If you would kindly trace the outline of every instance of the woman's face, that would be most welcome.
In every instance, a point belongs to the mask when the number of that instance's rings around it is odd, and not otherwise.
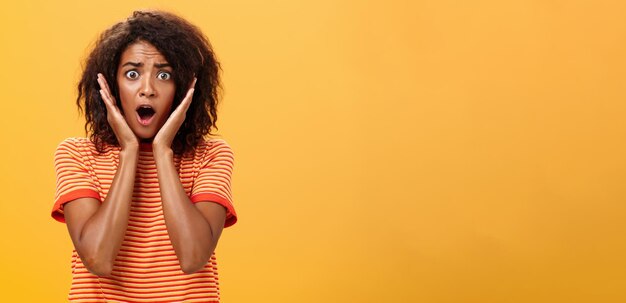
[[[140,41],[127,47],[121,55],[116,77],[124,116],[128,125],[140,140],[149,141],[154,137],[167,120],[170,114],[176,88],[172,75],[172,69],[165,58],[151,43]]]

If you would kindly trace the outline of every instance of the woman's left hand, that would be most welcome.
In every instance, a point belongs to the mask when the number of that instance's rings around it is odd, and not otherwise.
[[[184,121],[186,116],[186,113],[190,105],[193,98],[195,84],[198,78],[194,78],[190,88],[184,98],[175,110],[173,111],[168,119],[155,136],[152,143],[154,151],[171,149],[172,143],[177,133]]]

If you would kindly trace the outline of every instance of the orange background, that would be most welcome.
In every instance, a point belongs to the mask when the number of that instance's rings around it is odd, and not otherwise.
[[[74,103],[81,62],[98,33],[138,8],[170,9],[201,27],[209,37],[223,65],[225,93],[219,118],[220,133],[231,145],[237,155],[233,187],[240,222],[225,231],[217,249],[223,302],[626,302],[626,160],[626,68],[626,1],[339,1],[178,1],[175,6],[167,1],[13,1],[0,8],[0,100],[2,107],[0,165],[1,295],[6,302],[64,302],[69,291],[71,242],[65,226],[50,218],[55,180],[52,159],[57,144],[67,137],[84,135]]]

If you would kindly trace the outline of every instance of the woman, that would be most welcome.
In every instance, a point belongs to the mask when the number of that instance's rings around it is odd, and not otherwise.
[[[83,74],[78,86],[77,104],[86,116],[85,128],[90,138],[68,138],[60,144],[55,154],[57,181],[52,217],[66,224],[75,249],[72,258],[72,284],[68,299],[73,302],[219,302],[219,286],[214,251],[223,228],[234,224],[237,219],[232,203],[230,184],[233,165],[233,152],[224,140],[207,138],[216,126],[219,83],[219,65],[208,41],[199,29],[178,16],[160,11],[137,11],[126,20],[116,24],[102,34],[86,61]]]

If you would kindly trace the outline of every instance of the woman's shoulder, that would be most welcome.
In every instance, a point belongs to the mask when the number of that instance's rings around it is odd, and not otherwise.
[[[79,153],[84,154],[92,154],[96,155],[101,154],[96,147],[96,145],[90,138],[82,137],[68,137],[59,144],[57,148],[57,152],[62,151],[70,151]],[[115,150],[116,150],[116,147],[107,145],[105,143],[104,149],[104,153],[106,154]]]
[[[83,151],[87,149],[91,149],[93,147],[95,150],[95,145],[89,138],[81,137],[70,137],[65,139],[58,145],[57,150],[62,149],[66,149],[78,151]]]
[[[204,148],[212,149],[217,148],[223,148],[227,147],[230,148],[229,144],[223,139],[221,138],[205,138],[199,143],[199,147]]]
[[[206,138],[200,141],[195,150],[195,157],[198,158],[205,159],[213,157],[217,154],[225,154],[223,153],[233,154],[232,149],[228,143],[224,139],[220,138]]]

